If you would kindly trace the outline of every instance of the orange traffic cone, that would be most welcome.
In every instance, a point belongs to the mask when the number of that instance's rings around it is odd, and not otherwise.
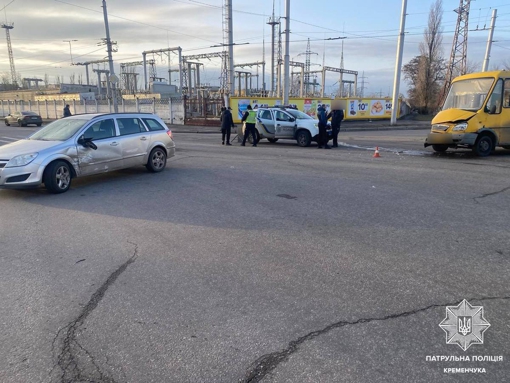
[[[377,146],[374,153],[373,158],[379,158],[380,156],[378,146]]]

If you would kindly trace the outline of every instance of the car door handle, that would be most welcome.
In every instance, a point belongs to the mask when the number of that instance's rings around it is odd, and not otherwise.
[[[140,140],[145,141],[148,139],[144,136],[140,138]]]
[[[112,146],[118,146],[118,143],[117,142],[113,142],[109,145]]]

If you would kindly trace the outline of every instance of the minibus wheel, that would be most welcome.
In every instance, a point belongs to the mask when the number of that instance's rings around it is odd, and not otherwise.
[[[439,153],[446,152],[448,148],[448,145],[435,144],[437,145],[432,145],[433,150],[436,152],[441,152]]]
[[[484,157],[489,156],[492,151],[494,147],[493,141],[491,137],[487,135],[483,135],[477,139],[474,146],[473,147],[473,151],[477,156]]]

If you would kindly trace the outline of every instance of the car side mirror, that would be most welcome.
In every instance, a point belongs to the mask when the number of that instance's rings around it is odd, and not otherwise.
[[[292,117],[288,120],[291,122],[295,122],[295,118]]]
[[[94,149],[92,150],[97,150],[97,146],[92,142],[92,138],[86,138],[82,135],[83,136],[80,136],[77,142],[84,147]]]
[[[495,105],[493,105],[490,107],[489,114],[495,114],[496,112],[497,106]]]

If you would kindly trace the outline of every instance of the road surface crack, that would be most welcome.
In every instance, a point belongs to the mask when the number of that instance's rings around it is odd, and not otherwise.
[[[473,198],[476,203],[478,204],[481,203],[477,200],[480,199],[485,198],[489,196],[496,195],[504,192],[508,190],[510,190],[510,187],[506,187],[498,191],[490,193],[487,193],[480,196],[476,197]]]
[[[340,321],[332,324],[320,330],[313,331],[295,340],[291,341],[285,349],[261,356],[251,365],[244,378],[240,379],[238,383],[256,383],[261,381],[267,375],[278,367],[282,363],[287,361],[292,354],[298,351],[300,346],[306,342],[325,334],[335,329],[347,326],[355,325],[377,321],[383,321],[406,317],[430,310],[436,308],[457,305],[460,301],[452,303],[438,304],[433,304],[426,307],[401,313],[393,314],[381,317],[363,318],[353,321]],[[502,297],[492,297],[476,298],[466,299],[469,301],[510,300],[510,296],[504,296]]]
[[[63,337],[61,349],[56,359],[56,363],[53,367],[50,373],[50,380],[55,369],[59,366],[61,373],[58,379],[61,383],[82,382],[115,383],[113,378],[102,372],[93,355],[78,342],[77,337],[86,319],[97,307],[103,298],[109,287],[114,284],[117,279],[136,259],[138,255],[138,245],[129,241],[127,242],[135,246],[133,254],[128,260],[115,270],[99,288],[94,293],[76,318],[58,331],[53,341],[52,349],[54,356],[56,346],[62,334]]]

